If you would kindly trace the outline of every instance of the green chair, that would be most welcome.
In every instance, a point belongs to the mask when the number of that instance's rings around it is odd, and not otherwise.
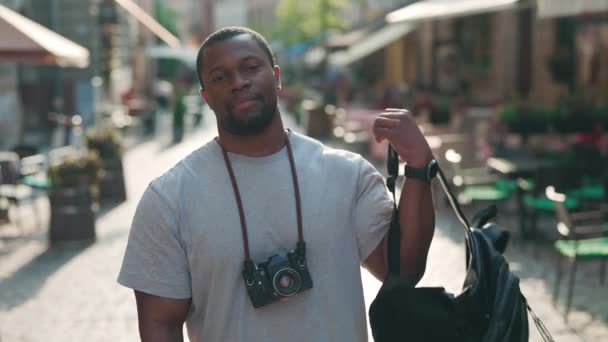
[[[518,187],[515,181],[502,178],[500,175],[494,174],[486,167],[470,168],[463,168],[461,164],[462,158],[460,154],[451,148],[450,150],[446,151],[445,158],[451,164],[453,176],[451,181],[458,191],[457,199],[459,203],[464,205],[481,202],[489,203],[495,203],[508,200],[513,192]]]
[[[586,176],[583,180],[583,185],[579,188],[572,191],[571,195],[580,200],[585,207],[590,206],[592,207],[599,203],[605,203],[608,199],[607,194],[608,196],[607,190],[608,184],[603,184],[602,179],[594,179]]]
[[[570,165],[563,165],[556,168],[542,169],[538,171],[535,177],[531,180],[520,179],[516,182],[518,186],[524,194],[522,199],[523,203],[523,225],[522,229],[525,235],[532,236],[537,236],[537,223],[541,215],[552,215],[554,211],[554,204],[545,194],[545,189],[550,186],[568,195],[564,205],[569,210],[578,210],[581,205],[580,197],[574,195],[574,192],[580,189],[581,179],[580,169]]]
[[[462,204],[467,204],[477,202],[499,202],[508,200],[513,192],[516,188],[516,182],[504,179],[498,179],[491,184],[483,185],[466,185],[458,195],[458,201]]]
[[[18,154],[14,152],[0,152],[0,200],[4,200],[15,207],[15,225],[23,231],[24,229],[22,222],[21,203],[28,201],[32,204],[32,208],[37,227],[42,227],[42,220],[37,203],[38,197],[45,195],[49,185],[46,175],[46,158],[42,155],[36,155],[20,158]]]
[[[605,285],[606,271],[606,262],[608,258],[608,206],[594,211],[572,213],[566,206],[568,198],[565,194],[557,192],[554,187],[546,187],[546,197],[553,203],[555,212],[558,219],[557,230],[561,238],[554,243],[554,247],[558,254],[556,277],[553,296],[553,303],[557,301],[562,273],[563,260],[566,259],[571,263],[566,306],[564,316],[566,320],[570,311],[576,276],[577,263],[582,260],[600,260],[600,283]]]

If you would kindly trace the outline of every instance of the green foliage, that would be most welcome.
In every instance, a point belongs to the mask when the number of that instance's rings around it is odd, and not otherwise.
[[[515,103],[504,106],[500,113],[500,120],[507,125],[512,132],[519,133],[525,135],[535,133],[542,133],[552,129],[559,133],[565,134],[581,132],[589,132],[598,124],[608,128],[608,105],[595,105],[583,96],[577,95],[561,98],[556,107],[550,107],[526,103]]]
[[[448,123],[450,119],[451,109],[451,101],[449,97],[445,96],[436,96],[434,99],[435,107],[430,114],[430,119],[431,123],[439,125]]]
[[[273,32],[274,37],[281,41],[287,46],[325,36],[330,32],[347,29],[350,24],[339,14],[350,6],[349,0],[312,0],[308,1],[288,0],[282,0],[278,6],[276,12],[278,19],[277,23]]]
[[[120,159],[123,153],[122,140],[120,134],[116,129],[106,128],[102,129],[98,128],[96,129],[92,129],[87,132],[87,146],[90,151],[94,151],[103,160],[111,160]]]
[[[575,96],[563,97],[558,104],[558,113],[551,122],[557,131],[562,133],[583,132],[589,131],[593,128],[594,122],[594,112],[595,110],[593,104],[582,96],[573,95]]]
[[[181,37],[177,28],[177,14],[175,10],[166,6],[162,0],[155,0],[155,12],[157,21],[167,30],[177,37]],[[161,78],[173,79],[178,75],[180,68],[180,62],[173,59],[159,59],[158,64],[158,76]],[[164,44],[160,40],[156,39],[160,44]]]
[[[84,156],[69,155],[61,163],[57,164],[51,165],[48,172],[52,188],[57,189],[85,186],[91,187],[94,192],[98,189],[101,173],[101,160],[96,152],[90,152]]]
[[[598,105],[594,112],[594,120],[599,123],[603,126],[605,130],[608,130],[608,103],[604,104]]]
[[[160,0],[155,0],[155,12],[157,21],[166,29],[178,38],[180,35],[176,25],[177,21],[177,14],[175,10],[171,8],[166,6],[164,1]]]
[[[525,136],[535,133],[542,133],[546,131],[548,127],[548,123],[547,119],[550,111],[548,108],[527,103],[515,103],[513,104],[505,105],[499,114],[501,121],[507,125],[512,132],[521,134]]]

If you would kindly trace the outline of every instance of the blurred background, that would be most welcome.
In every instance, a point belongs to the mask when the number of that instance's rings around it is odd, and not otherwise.
[[[487,204],[499,205],[497,221],[512,234],[507,255],[530,301],[559,341],[602,341],[608,339],[608,286],[605,278],[608,243],[608,0],[154,0],[0,0],[0,341],[137,340],[136,308],[131,293],[115,284],[134,209],[148,182],[170,168],[174,163],[216,135],[215,118],[200,96],[195,67],[196,52],[206,36],[224,26],[249,26],[267,37],[282,71],[281,112],[287,126],[334,146],[360,153],[384,172],[386,144],[375,142],[370,129],[374,118],[385,107],[407,108],[416,119],[464,207],[470,215]],[[463,236],[438,187],[435,192],[438,228],[423,283],[459,291],[464,275]],[[366,302],[372,299],[380,284],[364,272]]]

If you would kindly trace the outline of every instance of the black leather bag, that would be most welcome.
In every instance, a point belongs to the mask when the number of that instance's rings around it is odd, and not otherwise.
[[[472,342],[513,342],[528,341],[528,310],[545,341],[553,341],[552,337],[531,310],[519,288],[519,279],[509,271],[509,266],[502,254],[508,241],[508,233],[488,221],[496,215],[496,207],[492,206],[479,212],[473,219],[473,225],[469,224],[449,188],[443,173],[439,168],[438,177],[457,216],[463,225],[466,239],[466,258],[467,270],[462,292],[456,295],[448,293],[443,288],[417,287],[399,277],[399,249],[400,233],[397,208],[395,204],[388,240],[388,274],[369,311],[370,324],[375,342],[455,341]],[[398,166],[398,157],[389,146],[389,152],[387,185],[394,195]]]

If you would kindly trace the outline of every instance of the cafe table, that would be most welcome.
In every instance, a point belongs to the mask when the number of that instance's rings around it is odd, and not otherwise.
[[[558,161],[532,157],[534,156],[514,156],[512,157],[491,157],[486,162],[489,168],[510,179],[519,179],[525,177],[535,177],[540,171],[556,167]],[[516,192],[516,197],[519,214],[520,231],[523,237],[529,237],[531,232],[528,232],[526,228],[526,211],[523,199],[524,190],[518,185]]]

